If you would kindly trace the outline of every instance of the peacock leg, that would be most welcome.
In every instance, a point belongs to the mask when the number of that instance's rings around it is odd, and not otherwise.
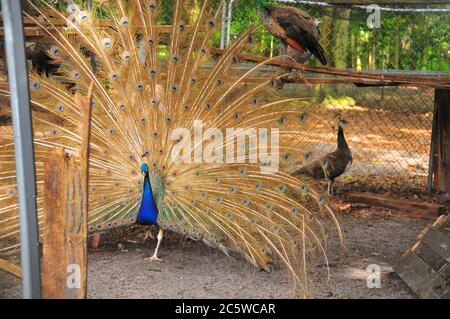
[[[154,253],[152,257],[144,259],[147,261],[162,261],[157,256],[160,245],[164,235],[164,230],[161,228],[159,228],[159,231],[157,237],[158,240],[156,248]]]
[[[151,229],[149,226],[147,230],[145,233],[144,237],[143,242],[145,242],[150,238],[152,240],[154,240],[154,237],[151,231]]]
[[[333,183],[332,179],[331,181],[330,179],[328,182],[328,192],[329,196],[334,196]]]

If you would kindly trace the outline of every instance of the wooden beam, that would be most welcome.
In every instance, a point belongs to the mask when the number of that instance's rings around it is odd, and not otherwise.
[[[384,85],[390,82],[401,82],[404,86],[411,82],[411,86],[414,86],[419,83],[424,86],[435,87],[450,87],[450,76],[446,75],[440,76],[421,76],[406,74],[399,74],[379,73],[359,71],[355,71],[346,69],[339,69],[321,66],[312,66],[294,62],[281,57],[268,60],[263,56],[244,54],[237,54],[236,57],[241,61],[246,61],[256,63],[265,63],[265,65],[269,65],[297,70],[301,72],[307,72],[355,78],[378,81],[379,85]],[[214,47],[210,49],[211,54],[216,55],[223,55],[227,51]]]
[[[437,176],[435,176],[440,191],[445,192],[450,192],[450,89],[435,89],[435,101],[437,112],[437,131],[435,135],[437,148]]]
[[[410,213],[412,216],[429,219],[435,219],[441,215],[445,213],[445,206],[437,204],[421,202],[417,201],[395,199],[387,197],[387,196],[369,193],[351,193],[348,197],[348,201],[352,203],[362,203],[381,208],[388,209],[401,212]]]
[[[0,259],[0,270],[2,270],[6,272],[15,276],[15,277],[20,278],[22,277],[22,271],[20,267],[9,262],[3,259]]]

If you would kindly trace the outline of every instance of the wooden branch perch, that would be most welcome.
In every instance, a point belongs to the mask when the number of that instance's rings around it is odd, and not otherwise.
[[[307,72],[345,77],[350,79],[349,83],[352,83],[359,79],[359,81],[367,81],[371,80],[373,84],[382,85],[404,85],[434,87],[450,87],[450,75],[442,76],[424,76],[410,75],[388,74],[382,74],[364,71],[356,71],[344,69],[338,69],[327,67],[311,66],[290,61],[285,58],[281,57],[279,59],[275,59],[265,64],[269,65],[297,70],[303,72]],[[265,57],[245,54],[239,54],[236,56],[239,60],[257,63],[262,63],[267,60]],[[211,48],[211,53],[217,55],[223,55],[225,51],[218,48]]]

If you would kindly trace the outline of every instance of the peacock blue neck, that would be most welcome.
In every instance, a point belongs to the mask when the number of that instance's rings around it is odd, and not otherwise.
[[[144,225],[156,225],[158,217],[158,209],[154,198],[149,176],[148,168],[142,171],[145,172],[144,183],[142,198],[140,208],[137,217],[137,223]]]

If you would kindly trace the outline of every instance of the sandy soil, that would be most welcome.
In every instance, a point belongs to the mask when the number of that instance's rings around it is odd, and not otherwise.
[[[155,242],[144,244],[136,244],[125,241],[121,244],[116,243],[103,245],[99,251],[89,252],[89,283],[88,292],[89,298],[293,298],[291,288],[281,269],[276,269],[271,273],[259,272],[242,260],[233,260],[216,251],[210,249],[199,243],[189,242],[180,243],[176,240],[165,240],[162,245],[161,252],[162,262],[147,263],[144,258],[151,255]],[[312,268],[312,278],[311,297],[316,298],[414,298],[415,296],[393,271],[392,267],[406,249],[414,243],[418,234],[428,222],[423,220],[405,219],[381,212],[372,212],[368,213],[359,211],[345,214],[340,218],[348,250],[344,252],[338,244],[336,236],[329,238],[330,283],[326,281],[327,270],[325,264],[319,260]],[[0,272],[0,298],[20,298],[20,282],[12,277]],[[371,264],[378,264],[382,270],[382,289],[369,289],[366,284],[367,276],[366,267]]]

